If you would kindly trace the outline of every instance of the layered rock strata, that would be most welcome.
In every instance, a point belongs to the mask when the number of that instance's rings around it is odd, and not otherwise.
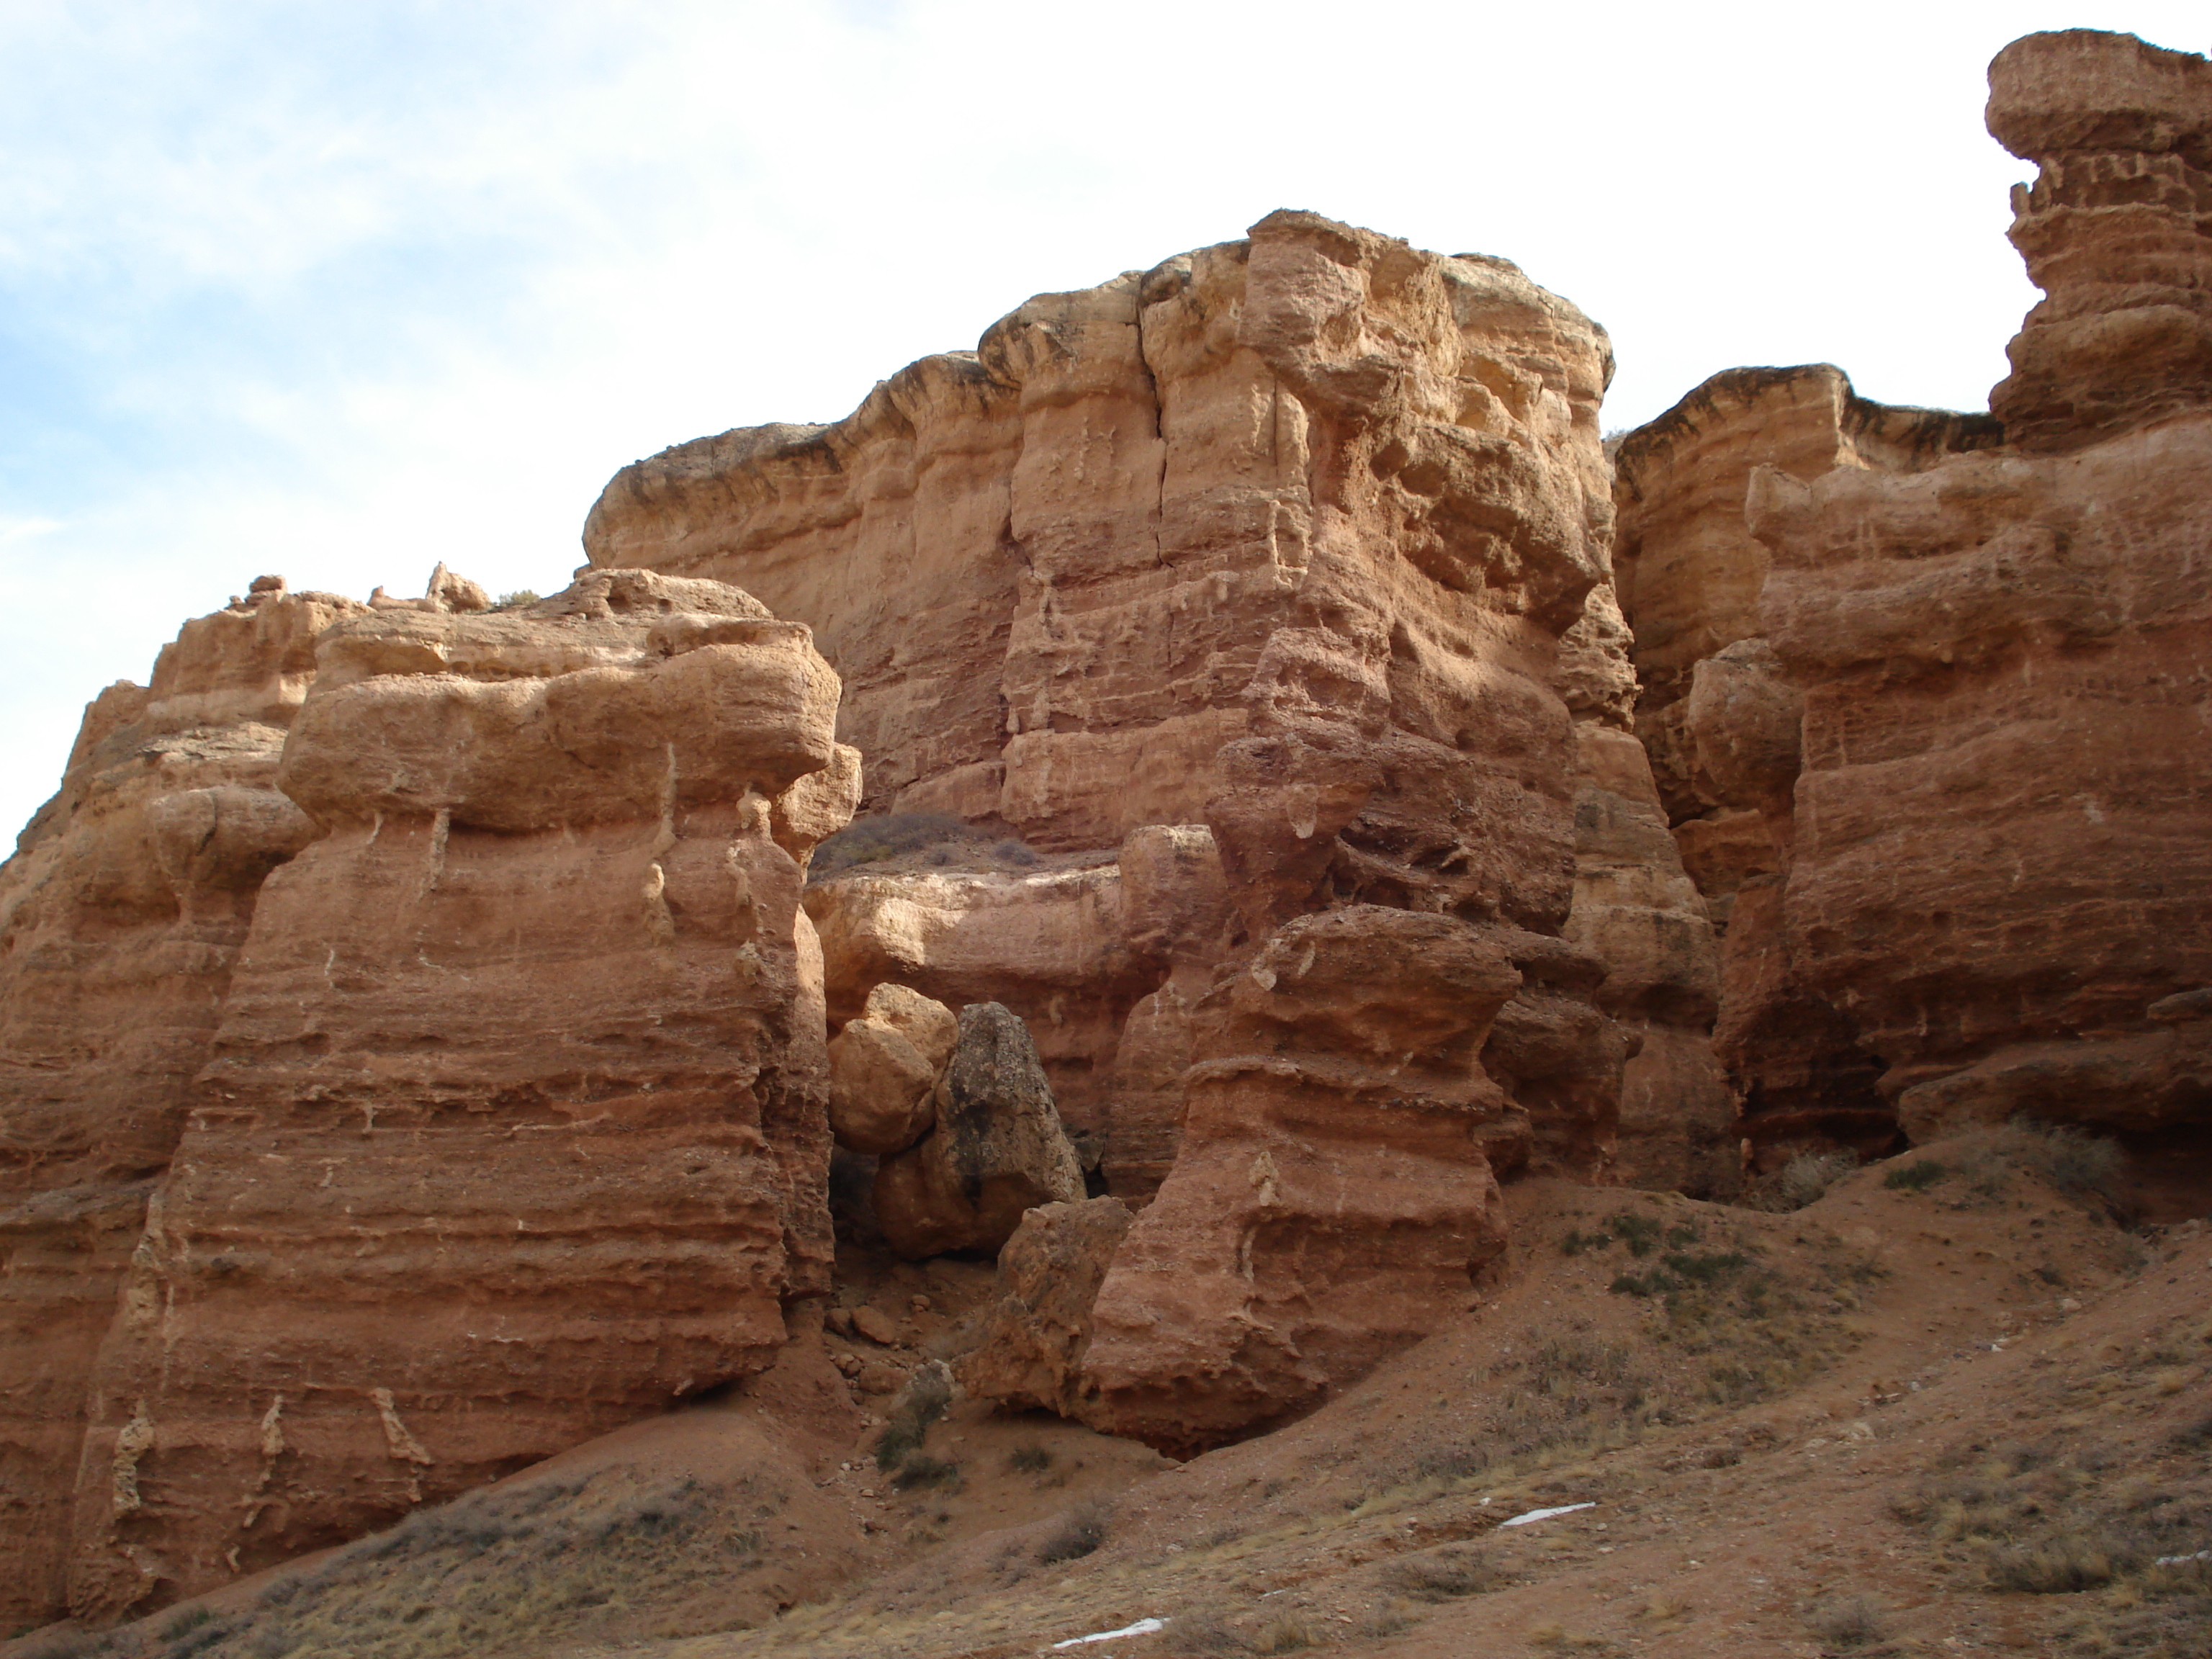
[[[1802,744],[1779,925],[1794,978],[1848,1017],[1856,1042],[1881,1067],[1880,1096],[1914,1139],[2021,1113],[2124,1130],[2149,1131],[2212,1119],[2191,994],[2211,984],[2212,752],[2197,737],[2212,720],[2212,419],[2193,416],[2102,441],[2058,459],[2006,454],[1960,458],[1915,479],[1839,471],[1808,486],[1771,472],[1754,483],[1749,520],[1775,557],[1762,608],[1778,662],[1803,692]]]
[[[2211,717],[2203,546],[2212,528],[2203,299],[2207,63],[2124,37],[2076,31],[2017,41],[1991,67],[1990,130],[2045,171],[2016,200],[2014,237],[2048,298],[2028,316],[1992,405],[2004,425],[1904,410],[1881,418],[1888,447],[1806,446],[1803,391],[1833,371],[1736,371],[1622,446],[1623,592],[1647,686],[1640,714],[1692,872],[1731,905],[1716,1043],[1746,1090],[1745,1129],[1769,1163],[1798,1146],[1842,1142],[1871,1151],[2021,1113],[2144,1136],[2199,1133],[2212,1109],[2205,1074],[2203,916],[2212,898],[2212,768],[2194,733]]]
[[[1626,706],[1626,638],[1606,591],[1611,503],[1595,411],[1611,363],[1602,331],[1498,259],[1440,257],[1307,214],[1280,213],[1238,243],[1200,251],[1087,292],[1034,299],[963,353],[915,364],[835,427],[757,428],[678,447],[617,476],[586,526],[592,562],[730,579],[812,624],[848,684],[845,733],[871,755],[868,805],[1004,825],[1070,866],[1031,875],[844,875],[811,902],[829,939],[833,1017],[852,1017],[872,981],[894,978],[945,1001],[971,1000],[953,959],[989,965],[990,994],[1032,1025],[1072,1123],[1102,1138],[1108,1179],[1133,1197],[1159,1187],[1121,1254],[1150,1276],[1172,1259],[1208,1287],[1093,1343],[1092,1419],[1165,1441],[1219,1436],[1288,1408],[1373,1360],[1459,1297],[1496,1241],[1486,1196],[1495,1167],[1600,1170],[1611,1153],[1628,1036],[1596,1003],[1607,964],[1560,939],[1576,887],[1577,717]],[[1323,1031],[1271,1027],[1291,1069],[1249,1066],[1261,1037],[1235,1000],[1284,927],[1337,910],[1439,929],[1418,961],[1477,956],[1510,977],[1499,1006],[1453,1006],[1431,1055],[1340,1049]],[[1268,1201],[1267,1237],[1328,1234],[1334,1273],[1389,1258],[1406,1264],[1389,1296],[1303,1316],[1296,1251],[1241,1247],[1249,1194],[1217,1216],[1220,1183],[1264,1153],[1290,1161]],[[1309,1182],[1293,1141],[1322,1169],[1405,1168],[1402,1197]],[[1462,992],[1443,970],[1404,991],[1413,1005]],[[1261,1358],[1239,1360],[1258,1318]]]
[[[2076,30],[2031,35],[2009,46],[1991,63],[1988,129],[2015,156],[2038,163],[2037,180],[2014,187],[2011,239],[2045,295],[2008,348],[2013,373],[1991,392],[1991,408],[2015,447],[2035,453],[2063,452],[2181,413],[2212,407],[2212,66],[2201,56],[2151,46],[2132,35]]]
[[[451,577],[426,600],[349,607],[277,596],[215,620],[232,635],[282,633],[286,732],[249,740],[253,766],[219,784],[195,770],[133,830],[88,775],[69,833],[99,823],[114,848],[163,848],[185,924],[211,929],[191,1045],[176,1043],[166,1145],[137,1128],[98,1168],[142,1178],[143,1227],[76,1205],[68,1224],[112,1238],[128,1268],[69,1369],[42,1356],[48,1389],[76,1492],[40,1513],[66,1548],[68,1606],[100,1620],[357,1533],[773,1359],[790,1302],[828,1291],[826,1061],[819,951],[799,902],[806,831],[843,821],[856,769],[833,743],[838,682],[799,627],[728,586],[622,571],[520,611],[457,614],[482,596]],[[137,733],[126,771],[144,777],[176,764]],[[236,679],[264,665],[235,639],[216,652]],[[106,890],[105,915],[71,923],[81,937],[131,914]],[[35,877],[34,844],[9,875]]]
[[[1816,366],[1729,370],[1706,381],[1656,421],[1627,436],[1616,451],[1616,590],[1632,631],[1638,689],[1635,722],[1682,866],[1726,933],[1717,978],[1726,988],[1703,1017],[1760,1141],[1838,1138],[1879,1146],[1892,1131],[1877,1086],[1880,1066],[1859,1047],[1855,1025],[1797,970],[1779,903],[1790,852],[1802,697],[1777,665],[1759,611],[1772,556],[1744,520],[1745,495],[1760,468],[1805,481],[1842,470],[1906,477],[1996,443],[2002,434],[1990,418],[1882,405],[1858,397],[1840,369]],[[1711,1102],[1698,1042],[1660,1039],[1646,1070]],[[1684,1153],[1677,1139],[1663,1133],[1654,1147],[1662,1170]]]
[[[148,686],[114,684],[88,707],[60,790],[32,820],[0,876],[0,1624],[11,1628],[58,1616],[64,1606],[73,1484],[84,1435],[88,1381],[158,1182],[177,1145],[264,879],[314,836],[313,823],[275,787],[284,734],[313,675],[313,641],[327,625],[362,607],[329,594],[287,594],[280,580],[264,577],[223,611],[191,622],[160,655]]]

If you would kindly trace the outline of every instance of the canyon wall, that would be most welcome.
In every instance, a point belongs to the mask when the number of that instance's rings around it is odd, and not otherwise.
[[[1644,687],[1638,715],[1687,865],[1728,926],[1717,1046],[1745,1091],[1744,1130],[1768,1163],[1800,1146],[1841,1143],[1872,1151],[2019,1114],[2151,1137],[2201,1132],[2212,1109],[2212,964],[2203,921],[2212,902],[2212,772],[2206,626],[2212,598],[2211,356],[2206,354],[2212,64],[2123,36],[2080,31],[2025,38],[1992,64],[1990,130],[2041,174],[2015,191],[2013,238],[2048,297],[2027,319],[1989,419],[1867,405],[1834,369],[1738,370],[1718,377],[1620,447],[1621,587]]]
[[[826,1063],[820,954],[799,902],[807,848],[849,815],[858,769],[833,744],[837,682],[799,627],[723,585],[617,572],[521,611],[462,615],[437,602],[359,606],[277,593],[189,626],[144,694],[120,688],[94,706],[70,782],[9,867],[11,1012],[52,1007],[56,1047],[95,1040],[101,1012],[130,1036],[9,1110],[21,1179],[43,1188],[14,1218],[9,1316],[40,1334],[18,1350],[9,1451],[23,1474],[10,1557],[32,1562],[16,1613],[113,1616],[349,1537],[769,1362],[785,1340],[785,1308],[828,1290]],[[186,702],[173,670],[196,653],[216,665]],[[216,693],[248,678],[261,703]]]
[[[848,686],[842,734],[869,753],[868,805],[889,811],[939,811],[1016,831],[1054,866],[1032,872],[860,870],[818,883],[808,899],[829,945],[832,1018],[849,1017],[879,977],[952,1001],[989,996],[1030,1020],[1068,1121],[1097,1145],[1107,1184],[1143,1208],[1103,1279],[1085,1414],[1165,1444],[1216,1439],[1306,1401],[1422,1330],[1499,1246],[1493,1176],[1530,1167],[1598,1176],[1611,1170],[1626,1071],[1647,1054],[1638,1159],[1725,1185],[1735,1164],[1726,1085],[1702,1048],[1717,969],[1702,904],[1662,830],[1627,720],[1633,679],[1607,579],[1611,504],[1596,413],[1611,361],[1602,331],[1499,259],[1441,257],[1308,214],[1279,213],[1230,243],[1080,293],[1033,299],[963,353],[915,364],[832,428],[764,428],[680,447],[617,475],[586,526],[592,562],[729,580],[811,624]],[[1683,1073],[1699,1091],[1695,1134],[1671,1116],[1657,1079]],[[1396,959],[1402,983],[1364,989]]]

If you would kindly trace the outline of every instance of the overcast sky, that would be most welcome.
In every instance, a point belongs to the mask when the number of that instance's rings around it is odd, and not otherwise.
[[[1277,206],[1306,207],[1443,251],[1504,254],[1609,327],[1620,362],[1606,424],[1637,425],[1728,366],[1832,360],[1874,398],[1980,410],[2032,290],[2005,239],[2008,185],[2030,174],[1983,131],[1985,64],[2007,40],[2039,27],[2106,27],[2193,52],[2212,47],[2212,11],[2188,3],[1858,0],[1851,6],[1178,2],[1121,11],[1008,0],[0,0],[0,547],[10,595],[0,621],[0,819],[9,834],[53,787],[83,702],[116,678],[145,678],[158,646],[265,571],[310,587],[416,593],[441,558],[495,591],[564,584],[588,505],[617,467],[670,444],[738,424],[836,418],[906,361],[960,347],[1032,293],[1085,286],[1242,231]]]

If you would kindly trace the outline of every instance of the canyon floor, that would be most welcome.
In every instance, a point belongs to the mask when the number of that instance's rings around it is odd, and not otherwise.
[[[1431,1338],[1298,1421],[1183,1463],[1045,1416],[1008,1418],[959,1401],[890,1474],[875,1462],[892,1372],[950,1352],[991,1287],[987,1264],[903,1265],[848,1252],[840,1301],[891,1342],[823,1333],[755,1382],[597,1441],[378,1535],[98,1637],[49,1630],[0,1647],[6,1659],[239,1659],[827,1656],[1005,1659],[1061,1650],[1104,1659],[1325,1651],[1349,1656],[2031,1653],[2174,1656],[2212,1654],[2212,1236],[2203,1219],[2133,1227],[2078,1166],[2081,1144],[2008,1130],[1948,1140],[1849,1174],[1805,1208],[1778,1212],[1539,1180],[1516,1186],[1513,1255]]]

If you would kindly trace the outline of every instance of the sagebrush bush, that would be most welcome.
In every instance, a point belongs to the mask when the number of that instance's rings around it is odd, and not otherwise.
[[[1820,1602],[1805,1613],[1806,1626],[1830,1649],[1856,1650],[1875,1646],[1887,1640],[1889,1623],[1887,1613],[1882,1603],[1870,1595],[1856,1595]]]
[[[1079,1559],[1095,1553],[1107,1539],[1110,1510],[1095,1499],[1079,1505],[1066,1513],[1058,1527],[1040,1544],[1036,1553],[1039,1562],[1052,1565]]]
[[[1744,1201],[1748,1207],[1775,1212],[1790,1212],[1811,1205],[1859,1167],[1858,1157],[1850,1151],[1798,1153],[1779,1170],[1757,1178],[1747,1192]]]
[[[953,1380],[949,1367],[941,1360],[932,1360],[917,1370],[896,1399],[873,1450],[877,1468],[888,1472],[897,1468],[921,1448],[928,1429],[942,1417],[951,1403]]]

